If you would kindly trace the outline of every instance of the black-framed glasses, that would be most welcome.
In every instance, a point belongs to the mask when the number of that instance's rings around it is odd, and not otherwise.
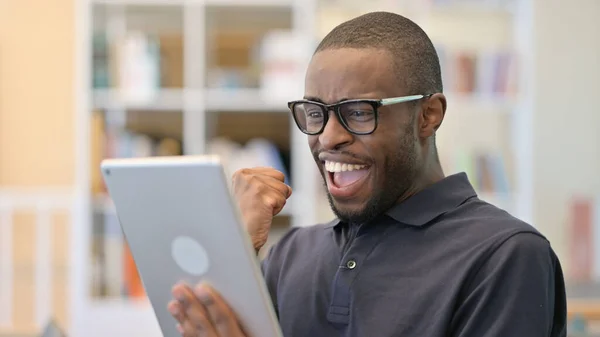
[[[344,128],[349,132],[356,135],[367,135],[373,133],[377,128],[379,115],[378,110],[379,107],[419,100],[432,96],[433,94],[415,95],[400,97],[380,99],[359,99],[343,101],[335,104],[327,104],[306,100],[289,101],[288,106],[293,116],[295,123],[302,132],[308,135],[316,135],[322,133],[329,119],[329,111],[333,111]]]

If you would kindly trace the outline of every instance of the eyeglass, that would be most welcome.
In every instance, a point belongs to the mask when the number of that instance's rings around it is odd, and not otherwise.
[[[349,132],[356,135],[367,135],[372,133],[377,129],[379,115],[378,110],[379,107],[419,100],[432,96],[433,94],[426,95],[416,95],[375,100],[376,99],[357,99],[344,101],[337,103],[328,105],[323,103],[306,100],[289,101],[288,106],[293,116],[295,123],[302,132],[308,135],[316,135],[322,133],[329,119],[329,111],[333,110],[338,119],[344,128]]]

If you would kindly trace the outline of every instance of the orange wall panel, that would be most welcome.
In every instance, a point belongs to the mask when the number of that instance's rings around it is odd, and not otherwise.
[[[74,75],[75,43],[74,0],[1,0],[0,5],[0,185],[36,186],[43,185],[70,185],[74,183],[75,164],[74,141]]]

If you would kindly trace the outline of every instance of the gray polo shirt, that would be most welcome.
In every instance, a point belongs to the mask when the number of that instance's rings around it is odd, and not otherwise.
[[[463,172],[446,178],[413,196],[370,223],[359,226],[350,226],[337,220],[325,225],[291,229],[270,251],[263,263],[263,272],[285,337],[325,337],[340,336],[383,337],[543,337],[566,336],[566,297],[561,266],[548,241],[535,229],[504,211],[479,199]]]

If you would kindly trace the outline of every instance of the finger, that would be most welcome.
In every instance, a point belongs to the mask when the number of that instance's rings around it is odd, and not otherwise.
[[[169,302],[167,307],[169,312],[170,312],[174,319],[180,324],[182,324],[185,319],[185,315],[184,310],[178,301],[174,300],[173,300]]]
[[[196,326],[195,327],[195,323],[188,319],[180,326],[180,332],[182,336],[183,337],[219,337],[214,330],[210,331],[203,330],[203,329]]]
[[[259,200],[261,201],[262,205],[268,207],[273,212],[273,216],[277,215],[284,207],[286,204],[286,199],[278,192],[270,192],[272,193],[263,194]]]
[[[219,335],[220,336],[240,337],[244,335],[238,321],[234,313],[220,295],[213,289],[209,286],[201,284],[195,287],[194,292],[197,297],[204,305],[208,313],[208,316]]]
[[[185,337],[190,336],[217,337],[218,336],[214,327],[203,304],[198,300],[191,289],[187,285],[179,284],[173,289],[173,294],[179,303],[183,313],[184,318],[180,324],[183,329]]]
[[[282,172],[271,167],[256,167],[251,169],[256,174],[265,175],[273,178],[281,182],[285,182],[285,176]]]
[[[291,187],[284,183],[272,177],[265,175],[258,175],[254,177],[254,178],[262,182],[269,187],[278,192],[286,199],[290,197],[292,192],[292,191]]]
[[[285,184],[285,176],[280,172],[271,168],[255,168],[251,169],[240,169],[234,173],[232,181],[232,186],[234,190],[251,188],[258,185],[263,186],[257,183],[252,181],[258,180],[261,183],[265,184],[280,191],[285,198],[289,198],[292,192],[291,187]]]
[[[285,182],[285,176],[282,172],[275,169],[271,167],[256,167],[252,168],[243,168],[236,171],[233,175],[234,180],[241,178],[246,178],[251,177],[257,175],[261,175],[268,176],[277,180],[281,182]]]
[[[173,300],[168,303],[167,307],[169,311],[174,318],[178,322],[176,326],[177,331],[178,331],[183,337],[186,333],[183,327],[187,318],[185,316],[184,310],[180,304],[179,301]]]

